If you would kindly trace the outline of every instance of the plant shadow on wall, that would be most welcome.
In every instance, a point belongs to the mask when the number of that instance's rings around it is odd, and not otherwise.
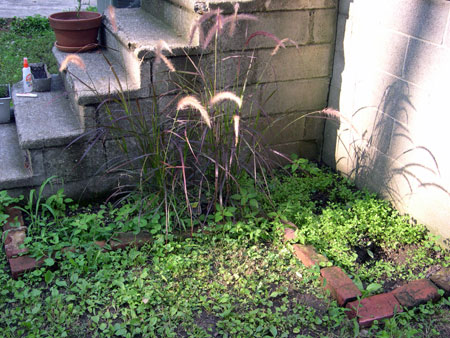
[[[237,39],[234,33],[239,22],[257,20],[252,15],[238,14],[239,5],[235,5],[233,15],[224,16],[219,9],[205,14],[193,25],[191,39],[199,33],[200,47],[196,55],[183,51],[187,66],[177,70],[173,63],[172,52],[167,43],[161,40],[156,47],[153,65],[163,64],[168,68],[173,90],[154,96],[152,107],[143,107],[138,99],[129,99],[116,74],[114,68],[106,58],[120,88],[118,95],[105,100],[96,109],[101,127],[87,133],[73,142],[88,138],[90,143],[89,151],[95,143],[113,140],[121,154],[104,165],[107,173],[120,172],[129,184],[122,184],[112,196],[116,200],[137,196],[143,212],[162,212],[165,216],[165,229],[166,235],[176,227],[186,228],[204,224],[214,211],[231,208],[223,214],[239,217],[239,199],[235,196],[246,194],[252,190],[262,192],[270,202],[267,186],[267,175],[280,164],[276,157],[288,160],[284,155],[262,144],[263,133],[271,127],[260,128],[259,122],[264,110],[251,104],[251,95],[246,90],[251,77],[258,87],[258,77],[254,73],[256,59],[255,51],[247,47],[255,39],[266,38],[274,40],[273,55],[293,41],[286,39],[281,40],[269,33],[261,31],[243,37],[242,50],[237,52],[226,52],[221,50],[221,39]],[[61,66],[61,70],[70,72],[69,62],[84,68],[81,58],[71,54]],[[83,83],[91,90],[96,91],[90,83]],[[153,94],[156,89],[153,83]]]
[[[343,129],[337,137],[338,146],[345,148],[345,155],[337,159],[336,163],[347,161],[351,161],[349,175],[353,178],[358,186],[364,186],[379,193],[393,202],[397,206],[403,206],[405,201],[419,189],[427,187],[432,187],[450,197],[449,191],[445,187],[438,183],[441,175],[438,163],[434,155],[427,147],[415,143],[412,137],[408,126],[411,118],[416,109],[411,101],[410,89],[408,84],[403,81],[397,80],[387,87],[378,107],[362,107],[352,115],[351,120],[356,121],[364,114],[368,115],[375,111],[367,129],[362,132],[356,129]],[[416,161],[419,157],[421,159],[420,163]],[[444,239],[445,243],[449,239]]]

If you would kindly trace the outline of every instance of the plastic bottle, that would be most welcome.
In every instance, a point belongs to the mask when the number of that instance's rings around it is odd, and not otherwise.
[[[24,58],[23,67],[23,71],[22,69],[23,75],[23,88],[25,93],[31,92],[32,90],[32,81],[31,70],[28,64],[28,61],[26,57]]]

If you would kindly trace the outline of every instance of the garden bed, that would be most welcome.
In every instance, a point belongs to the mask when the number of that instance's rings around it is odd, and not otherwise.
[[[92,207],[80,207],[64,197],[62,192],[40,203],[51,206],[53,213],[40,209],[42,225],[34,230],[35,238],[25,241],[32,255],[54,257],[58,264],[49,261],[15,281],[10,277],[4,254],[0,254],[0,281],[4,286],[0,294],[0,324],[5,336],[120,336],[209,337],[222,336],[263,337],[267,336],[292,337],[407,336],[448,336],[450,332],[448,295],[435,303],[431,301],[374,324],[371,328],[359,328],[356,319],[348,319],[346,310],[323,291],[319,265],[306,266],[293,255],[291,244],[311,245],[328,260],[321,267],[334,266],[344,270],[365,297],[385,293],[414,280],[425,278],[450,265],[450,254],[438,246],[425,228],[400,215],[385,202],[366,192],[357,191],[352,184],[332,173],[301,160],[290,168],[292,174],[280,173],[269,182],[273,204],[250,190],[234,195],[235,205],[218,211],[192,235],[177,236],[175,227],[166,235],[161,211],[140,214],[133,200],[116,208],[105,204]],[[107,251],[92,242],[109,239],[118,231],[139,231],[151,232],[152,242],[139,248],[132,247],[116,251]],[[284,218],[298,225],[298,230],[291,233],[290,244],[283,243]],[[73,246],[76,250],[60,251],[66,246]],[[26,212],[34,205],[22,205]],[[29,226],[32,219],[24,217]]]

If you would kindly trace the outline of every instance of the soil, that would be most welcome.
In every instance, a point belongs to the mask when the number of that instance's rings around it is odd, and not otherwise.
[[[32,66],[31,69],[32,75],[33,73],[34,78],[39,79],[43,79],[47,78],[47,74],[45,70],[45,66],[43,65],[41,66]]]

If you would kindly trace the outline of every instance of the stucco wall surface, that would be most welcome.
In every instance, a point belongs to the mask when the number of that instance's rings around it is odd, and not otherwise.
[[[429,228],[443,240],[450,238],[450,135],[448,130],[450,119],[450,85],[450,2],[441,0],[340,0],[333,74],[328,104],[342,113],[338,121],[327,121],[322,157],[326,163],[354,179],[359,187],[366,187],[390,199],[401,212],[406,212]]]

